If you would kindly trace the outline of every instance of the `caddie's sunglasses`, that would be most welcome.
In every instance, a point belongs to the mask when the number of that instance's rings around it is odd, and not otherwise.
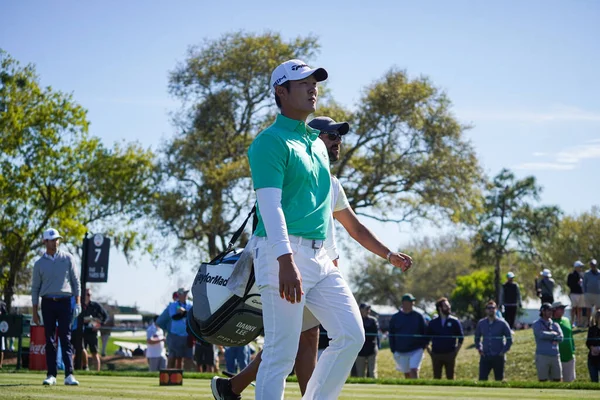
[[[342,135],[335,131],[320,131],[320,134],[327,134],[329,140],[334,141],[338,139],[339,137],[340,141],[342,139]]]

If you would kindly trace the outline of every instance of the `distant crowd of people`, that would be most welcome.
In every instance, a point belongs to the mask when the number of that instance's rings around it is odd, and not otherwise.
[[[56,359],[57,355],[56,328],[61,345],[65,372],[65,385],[78,385],[73,373],[73,344],[80,339],[83,343],[83,367],[87,369],[88,349],[95,361],[96,370],[100,370],[100,353],[104,354],[110,332],[106,325],[109,316],[100,304],[92,300],[92,292],[88,289],[80,302],[80,285],[72,255],[58,249],[60,235],[54,228],[44,232],[45,254],[34,264],[32,284],[33,322],[39,325],[38,304],[40,296],[45,327],[48,374],[44,384],[56,385]],[[535,360],[539,381],[575,381],[575,345],[572,334],[573,327],[588,328],[586,344],[589,350],[587,364],[591,380],[598,383],[600,367],[600,276],[596,259],[592,259],[586,272],[582,271],[584,264],[580,261],[575,262],[566,282],[572,307],[571,320],[564,315],[567,305],[554,299],[555,282],[549,269],[544,269],[536,283],[537,293],[542,302],[539,317],[532,326],[536,343]],[[452,315],[450,301],[441,297],[435,304],[437,316],[428,323],[424,315],[414,310],[415,297],[408,293],[402,297],[402,307],[391,319],[389,325],[389,341],[397,369],[408,378],[418,378],[425,351],[431,356],[434,378],[441,379],[444,370],[447,379],[454,379],[456,359],[464,340],[462,322]],[[235,373],[244,369],[250,361],[252,350],[249,346],[222,348],[191,338],[186,330],[186,316],[191,308],[187,290],[180,288],[162,314],[156,317],[147,330],[147,348],[145,352],[138,346],[131,355],[146,355],[150,371],[155,371],[166,367],[207,372],[218,372],[218,353],[223,351],[228,372]],[[516,317],[522,305],[520,289],[513,272],[509,272],[501,292],[499,308],[493,300],[486,304],[486,317],[480,320],[475,327],[475,347],[480,354],[479,379],[485,381],[493,370],[495,380],[503,380],[506,357],[511,347]],[[370,315],[371,307],[365,303],[359,306],[366,339],[355,361],[354,372],[356,376],[377,377],[377,356],[381,345],[378,320]],[[319,356],[328,345],[327,333],[322,330],[319,345]],[[81,338],[77,333],[78,323],[83,325]],[[98,348],[99,332],[102,340],[102,352]],[[122,355],[129,356],[129,351],[121,348]]]
[[[574,262],[574,271],[567,277],[571,294],[573,322],[565,316],[566,304],[554,300],[553,292],[555,283],[549,270],[544,268],[537,285],[542,303],[539,312],[539,317],[532,326],[536,343],[535,362],[539,381],[558,381],[571,382],[576,379],[575,366],[575,345],[572,333],[574,327],[589,327],[586,342],[588,349],[587,365],[591,381],[598,382],[600,363],[600,273],[595,259],[590,261],[590,269],[582,274],[583,262]],[[413,310],[415,299],[410,293],[402,296],[402,308],[391,318],[389,326],[389,341],[396,365],[396,369],[408,378],[417,379],[425,351],[431,356],[434,379],[441,379],[444,368],[448,379],[454,379],[456,357],[462,346],[464,335],[461,321],[451,315],[451,306],[448,298],[440,298],[435,304],[437,316],[428,323],[423,314]],[[504,365],[512,344],[516,317],[522,305],[520,289],[513,272],[509,272],[500,297],[503,313],[491,299],[485,307],[486,316],[477,323],[475,330],[475,346],[480,355],[479,380],[486,381],[493,370],[495,380],[504,380]],[[587,308],[588,321],[581,316],[581,311]]]
[[[250,362],[254,350],[250,345],[231,347],[216,346],[203,341],[197,340],[188,335],[186,324],[187,314],[190,310],[192,305],[188,299],[189,291],[180,287],[173,295],[173,301],[167,305],[161,315],[155,317],[147,330],[147,345],[146,354],[150,371],[156,371],[166,368],[184,369],[189,371],[194,370],[201,372],[219,372],[219,354],[224,354],[227,373],[234,374],[244,369]]]

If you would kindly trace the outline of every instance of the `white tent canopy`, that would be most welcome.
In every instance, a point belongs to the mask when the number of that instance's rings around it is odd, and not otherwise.
[[[142,322],[143,319],[141,314],[115,314],[114,317],[114,321],[117,322]]]

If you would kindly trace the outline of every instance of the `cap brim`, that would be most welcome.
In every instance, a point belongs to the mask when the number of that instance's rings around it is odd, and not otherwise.
[[[343,122],[341,123],[333,124],[331,125],[334,129],[336,131],[341,135],[344,135],[348,133],[350,128],[348,123],[347,122]]]
[[[314,76],[318,83],[326,80],[328,78],[328,74],[326,70],[323,68],[314,68],[316,69],[311,69],[306,71],[300,75],[300,76],[297,80],[301,80],[306,78],[310,76]]]
[[[58,235],[59,236],[45,238],[44,240],[54,240],[60,238],[62,238],[62,236]]]

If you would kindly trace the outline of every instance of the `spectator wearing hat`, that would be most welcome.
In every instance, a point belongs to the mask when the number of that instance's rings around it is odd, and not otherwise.
[[[584,273],[582,282],[585,299],[587,308],[593,309],[594,307],[599,310],[600,306],[600,270],[599,272],[596,259],[592,259],[590,262],[590,269]]]
[[[496,381],[502,381],[504,378],[504,370],[506,359],[506,354],[510,349],[512,345],[512,333],[508,323],[504,320],[497,317],[497,306],[495,302],[491,300],[486,304],[486,311],[487,317],[480,320],[477,325],[474,338],[476,348],[480,354],[479,377],[479,381],[487,381],[490,372],[494,370],[494,377]]]
[[[82,365],[85,370],[89,370],[88,365],[88,354],[87,349],[89,349],[96,363],[96,371],[99,372],[101,368],[101,362],[100,355],[98,352],[98,332],[99,328],[108,318],[108,314],[101,304],[91,300],[92,296],[92,291],[87,287],[81,315],[79,317],[79,322],[83,324],[83,342]]]
[[[425,333],[426,325],[425,319],[423,315],[413,309],[416,298],[412,294],[408,293],[402,296],[402,306],[398,313],[394,314],[391,319],[389,325],[389,337],[390,349],[393,353],[396,364],[396,369],[404,374],[406,378],[418,379],[421,363],[423,358],[424,350],[428,343]]]
[[[436,308],[438,316],[429,323],[426,330],[427,339],[431,341],[431,348],[426,348],[432,359],[432,363],[434,379],[441,379],[443,367],[446,372],[446,378],[449,380],[454,380],[455,360],[464,340],[463,328],[459,320],[451,315],[451,306],[447,298],[443,297],[436,302]]]
[[[55,337],[57,324],[63,360],[65,368],[65,385],[78,385],[79,383],[73,375],[73,369],[71,337],[71,323],[81,312],[80,289],[80,283],[78,271],[74,258],[70,253],[59,249],[60,240],[62,237],[57,230],[50,228],[43,233],[43,241],[46,248],[45,254],[34,263],[31,288],[33,311],[33,323],[39,326],[40,322],[38,311],[39,298],[42,298],[41,308],[45,331],[46,345],[47,378],[43,381],[43,385],[55,385],[57,373],[57,345]],[[71,308],[71,297],[75,297],[75,308]]]
[[[593,382],[599,382],[600,368],[600,309],[595,312],[595,315],[590,320],[586,344],[589,350],[588,357],[588,368],[590,376],[590,380]]]
[[[514,282],[515,274],[512,272],[507,272],[507,280],[503,286],[500,295],[500,303],[504,312],[503,316],[509,325],[511,329],[514,329],[516,316],[518,312],[518,308],[522,308],[522,302],[520,290],[518,283]]]
[[[537,291],[542,303],[547,303],[551,304],[554,302],[554,298],[553,291],[554,293],[555,282],[552,278],[551,270],[547,269],[542,269],[544,270],[540,273],[541,277],[537,282]]]
[[[580,327],[584,325],[582,311],[586,306],[583,291],[583,276],[582,269],[585,265],[580,261],[578,260],[574,262],[573,271],[567,276],[567,285],[569,289],[569,296],[571,303],[571,318],[574,326],[578,326]]]
[[[187,370],[193,365],[192,356],[193,358],[193,348],[188,345],[188,339],[186,319],[187,313],[191,307],[191,303],[187,301],[187,296],[190,291],[180,287],[177,292],[178,297],[177,301],[170,303],[168,307],[168,311],[171,321],[167,338],[168,353],[168,368],[174,368],[181,369],[185,360]]]
[[[377,319],[370,315],[371,307],[369,304],[361,303],[359,307],[361,313],[363,324],[365,331],[365,342],[356,359],[356,368],[358,377],[362,377],[377,378],[377,368],[376,359],[380,345],[379,330],[379,325]]]
[[[559,343],[563,341],[563,334],[559,324],[552,320],[553,311],[552,304],[548,303],[543,303],[540,309],[540,318],[535,321],[532,327],[536,343],[536,353],[535,360],[538,377],[540,382],[551,380],[559,382],[562,378],[562,368],[560,360],[559,347]]]
[[[564,303],[558,301],[552,304],[553,315],[552,320],[559,325],[563,334],[563,340],[559,344],[559,350],[562,373],[562,380],[565,382],[571,382],[576,379],[575,362],[575,344],[573,339],[571,322],[568,318],[564,316],[566,307]]]

